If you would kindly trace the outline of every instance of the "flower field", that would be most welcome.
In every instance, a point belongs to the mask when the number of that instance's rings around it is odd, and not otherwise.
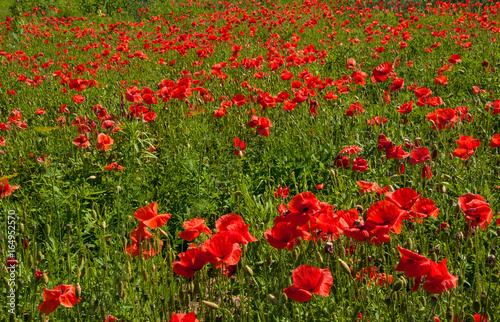
[[[496,258],[500,243],[500,44],[500,2],[446,2],[310,0],[288,1],[120,1],[100,7],[92,1],[58,2],[56,6],[19,1],[12,4],[0,24],[0,182],[2,279],[0,321],[456,321],[500,321],[500,274]]]

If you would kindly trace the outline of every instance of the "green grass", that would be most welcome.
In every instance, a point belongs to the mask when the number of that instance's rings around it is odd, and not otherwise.
[[[207,7],[151,4],[151,12],[140,17],[124,7],[123,16],[117,13],[67,20],[81,9],[82,2],[73,8],[16,18],[10,31],[1,25],[2,50],[12,54],[22,50],[30,58],[43,52],[43,56],[23,61],[0,56],[0,122],[7,123],[13,110],[18,110],[28,126],[24,129],[0,130],[7,143],[2,147],[0,177],[9,177],[9,183],[20,187],[9,197],[0,199],[1,212],[16,211],[17,320],[40,321],[43,316],[36,308],[43,301],[42,292],[62,284],[81,284],[81,303],[70,309],[61,307],[49,315],[51,321],[99,321],[109,314],[127,321],[166,321],[175,313],[195,312],[201,321],[356,321],[358,313],[373,321],[426,321],[438,315],[443,322],[450,314],[468,322],[478,312],[487,312],[492,320],[499,315],[498,267],[486,267],[486,258],[498,252],[499,153],[488,146],[493,134],[500,133],[499,116],[485,111],[486,103],[499,99],[498,44],[489,40],[499,36],[467,20],[459,25],[460,12],[442,16],[420,8],[414,13],[405,12],[402,17],[372,7],[372,18],[332,12],[337,21],[323,19],[324,8],[303,9],[295,24],[286,20],[280,27],[263,24],[280,20],[288,1],[278,5],[245,3],[235,9],[216,2]],[[440,216],[419,223],[403,222],[402,234],[390,234],[390,241],[379,246],[342,237],[333,242],[333,254],[324,252],[324,242],[304,241],[292,251],[273,249],[263,236],[273,225],[280,204],[307,190],[337,209],[367,208],[384,197],[359,193],[358,179],[396,188],[409,187],[435,202]],[[214,232],[216,220],[226,213],[239,213],[258,242],[246,244],[234,278],[226,278],[210,263],[191,280],[174,274],[171,263],[191,244],[177,237],[185,220],[201,217]],[[337,86],[315,89],[319,115],[311,117],[308,101],[297,105],[294,111],[283,111],[282,104],[264,109],[247,96],[260,94],[254,87],[275,96],[287,90],[294,97],[290,84],[306,69],[314,76],[335,81],[354,72],[345,68],[347,58],[354,58],[362,71],[368,74],[365,85],[347,84],[351,89],[336,100],[324,100],[325,92],[336,91]],[[131,103],[123,97],[130,86],[145,86],[156,92],[163,79],[177,81],[188,71],[201,83],[190,86],[209,89],[213,102],[195,91],[189,97],[147,106],[158,115],[151,124],[129,116]],[[401,257],[395,246],[405,247],[438,262],[446,258],[448,271],[459,278],[457,288],[435,296],[421,289],[412,293],[413,280],[394,270]],[[163,243],[162,251],[152,258],[130,257],[124,249],[131,244],[130,233],[138,226],[134,211],[152,202],[158,202],[158,212],[173,215],[163,229],[167,235],[152,231]],[[292,270],[305,264],[331,271],[334,281],[328,297],[313,295],[311,302],[299,303],[285,296],[284,289],[292,285]],[[398,145],[421,140],[421,145],[438,154],[431,163],[432,179],[421,179],[422,165],[413,166],[406,160],[387,160],[384,151],[376,150],[380,133]],[[457,202],[465,193],[481,194],[494,212],[489,228],[471,233]],[[454,108],[465,105],[474,118],[470,123],[458,121],[452,129],[434,130],[425,116],[439,108]],[[370,76],[377,65],[398,60],[395,73],[406,81],[403,89],[391,93],[392,103],[383,104],[383,96],[391,82],[371,83]],[[397,109],[404,103],[418,100],[408,87],[413,84],[429,88],[445,102],[440,106],[415,106],[404,123]],[[361,173],[348,169],[337,168],[334,164],[341,148],[357,144],[370,169]],[[286,67],[295,77],[290,82],[280,78],[291,52],[286,44],[297,43],[296,53],[313,44],[317,61]],[[461,134],[478,138],[481,144],[468,161],[451,156]],[[72,143],[80,134],[72,124],[81,115],[95,122],[95,130],[88,133],[90,147],[81,150]],[[378,272],[393,276],[392,284],[380,286],[357,281],[355,275],[366,267],[377,267]],[[412,14],[420,18],[403,29],[412,33],[406,49],[400,49],[399,39],[381,25],[397,26],[401,17],[407,22]],[[78,92],[61,83],[58,71],[74,73],[69,78],[94,79],[99,85]],[[270,137],[264,137],[248,126],[250,109],[271,120]],[[92,107],[100,103],[124,129],[119,132],[103,129]],[[230,68],[233,43],[242,46],[239,63],[262,56],[261,68]],[[452,54],[460,54],[462,62],[445,72],[449,85],[437,86],[433,79]],[[246,105],[228,107],[226,116],[212,117],[222,100],[230,100],[239,93],[250,99]],[[96,147],[98,133],[108,133],[114,141],[109,150],[101,151]],[[283,55],[284,65],[273,72],[266,61],[270,53]],[[354,101],[364,105],[365,113],[348,118],[344,113]],[[234,155],[233,140],[236,136],[247,144],[242,159]],[[241,10],[254,17],[264,16],[255,25],[255,36],[251,36],[248,24]],[[212,73],[212,66],[225,61],[229,64],[221,70],[228,76],[223,82]],[[471,49],[463,49],[452,37],[471,34]],[[33,81],[37,75],[46,77],[37,87],[17,80],[21,74]],[[376,19],[374,42],[367,42],[365,28]],[[291,188],[287,200],[274,197],[279,185]],[[386,117],[387,123],[372,127],[366,122],[376,116]],[[35,278],[36,269],[49,273],[47,283]],[[0,17],[3,21],[11,2],[1,1]],[[55,26],[45,20],[52,15],[66,18]],[[102,168],[115,161],[125,169],[108,171]],[[312,17],[318,22],[313,27],[295,28]],[[432,37],[431,31],[447,29],[447,38]],[[345,274],[338,259],[350,265],[354,276]],[[71,95],[85,95],[84,103],[74,104]],[[373,58],[374,47],[385,46],[379,58]],[[211,54],[201,60],[196,50],[204,48]],[[109,60],[115,53],[121,54],[121,65]],[[215,302],[220,308],[214,311],[201,302]],[[444,221],[451,226],[437,235],[436,231]],[[214,40],[224,35],[223,28],[228,28],[232,38]],[[472,85],[488,91],[475,96]],[[402,161],[407,166],[403,175],[396,170]],[[3,237],[0,252],[7,252],[7,239]],[[10,318],[2,304],[0,320]],[[379,43],[387,33],[393,36],[387,44]],[[258,70],[268,74],[259,80],[253,76]],[[200,244],[209,238],[202,234],[193,242]],[[128,40],[129,52],[117,51]],[[172,46],[187,46],[185,55]],[[360,44],[351,46],[348,38],[361,40]],[[491,72],[483,69],[482,61],[488,61]],[[57,113],[64,104],[71,113]],[[110,55],[99,57],[109,44]],[[58,121],[60,115],[67,119],[64,127]],[[7,231],[7,221],[2,221],[0,230]],[[322,62],[318,53],[325,50],[327,55]],[[80,75],[76,66],[81,64],[86,68]],[[430,54],[424,50],[439,42]],[[36,24],[42,35],[33,32]],[[250,90],[241,86],[247,80]],[[42,107],[45,115],[35,114]],[[324,183],[323,191],[314,186]],[[18,96],[6,94],[14,89]],[[475,6],[465,11],[476,13]],[[345,28],[339,25],[349,19]]]

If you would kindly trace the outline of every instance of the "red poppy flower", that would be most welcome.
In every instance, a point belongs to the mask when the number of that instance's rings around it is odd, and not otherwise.
[[[348,69],[355,69],[356,65],[356,61],[352,58],[350,58],[347,60],[346,67]]]
[[[377,183],[372,183],[364,181],[357,181],[356,183],[362,188],[358,191],[361,193],[376,192],[377,194],[381,194],[386,192],[389,188],[389,186],[387,186],[382,189],[379,187]]]
[[[464,214],[465,220],[468,225],[473,227],[478,226],[484,230],[491,222],[493,216],[493,212],[489,205],[482,196],[468,193],[459,197],[458,202]]]
[[[376,116],[372,118],[368,120],[367,119],[367,124],[373,127],[381,124],[385,124],[387,122],[387,118],[378,116]]]
[[[421,194],[417,194],[417,192],[410,188],[404,187],[397,190],[393,192],[387,192],[385,195],[386,200],[391,202],[401,209],[407,211],[411,210],[411,209]]]
[[[371,79],[373,83],[382,82],[383,82],[387,79],[389,75],[393,70],[393,64],[390,62],[386,62],[374,68]]]
[[[474,140],[472,136],[469,137],[464,135],[461,135],[458,141],[457,139],[456,141],[459,146],[453,153],[453,155],[458,157],[462,159],[462,160],[466,160],[475,152],[475,148],[480,146],[480,144],[481,144],[479,139],[475,139]]]
[[[293,250],[294,246],[300,242],[299,238],[304,239],[304,240],[309,239],[310,235],[309,233],[301,229],[297,229],[297,225],[294,223],[282,221],[276,223],[272,228],[265,231],[264,234],[267,242],[274,248],[281,250],[286,247],[289,251]]]
[[[320,229],[322,234],[332,235],[332,234],[336,235],[341,234],[344,230],[349,228],[349,227],[343,218],[336,213],[330,205],[326,207],[322,207],[322,210],[315,214],[314,217],[315,223],[317,228]]]
[[[288,297],[299,302],[306,302],[312,300],[312,293],[327,297],[333,283],[333,278],[329,270],[330,269],[321,269],[308,265],[303,265],[296,268],[292,273],[293,285],[283,290]]]
[[[386,241],[389,232],[400,234],[401,232],[401,224],[403,220],[405,212],[389,201],[383,200],[375,203],[368,209],[366,223],[365,221],[364,229],[369,231],[371,235],[378,238],[382,237],[381,241]]]
[[[434,294],[440,294],[447,291],[452,288],[456,288],[458,277],[451,275],[448,270],[446,266],[447,259],[445,258],[438,264],[432,261],[431,262],[431,266],[429,272],[423,285],[423,289],[428,292]]]
[[[431,159],[429,152],[429,150],[425,147],[418,147],[411,151],[412,158],[408,159],[408,160],[410,164],[415,165],[420,163],[424,163],[426,161]]]
[[[425,98],[429,97],[432,93],[433,92],[429,89],[424,87],[418,87],[414,92],[417,98]]]
[[[343,112],[347,115],[346,116],[350,117],[356,115],[362,114],[365,111],[362,104],[358,102],[354,102],[353,104],[350,104],[349,109]]]
[[[369,279],[368,284],[368,286],[371,286],[371,282],[373,282],[378,286],[385,286],[392,283],[393,279],[392,275],[387,276],[387,274],[383,273],[378,273],[377,271],[377,267],[369,266],[371,267],[366,267],[362,270],[357,273],[356,276],[356,281],[361,282],[365,279],[365,275]]]
[[[491,139],[491,143],[490,141],[489,145],[492,148],[496,148],[500,146],[500,134],[494,134]]]
[[[303,192],[293,197],[290,201],[288,206],[289,210],[293,213],[306,214],[312,214],[319,210],[320,210],[320,202],[313,193],[309,192]]]
[[[409,157],[409,154],[402,149],[402,145],[400,145],[398,146],[386,147],[386,158],[389,159],[403,159]]]
[[[124,169],[124,167],[119,165],[115,162],[112,163],[104,167],[104,170],[109,170],[107,171],[115,169],[122,170]]]
[[[277,191],[275,191],[275,198],[276,198],[286,199],[288,196],[288,192],[289,194],[290,189],[287,187],[282,188],[280,184]]]
[[[157,202],[153,202],[147,206],[142,207],[134,212],[133,216],[146,226],[151,229],[155,229],[162,226],[166,224],[171,217],[171,214],[158,214],[157,209]]]
[[[169,322],[199,322],[199,321],[196,317],[195,313],[193,312],[192,312],[185,314],[181,313],[177,313],[177,314],[172,313],[172,316]]]
[[[421,176],[422,179],[428,178],[426,179],[431,179],[432,177],[432,172],[430,166],[426,164],[425,163],[422,169]]]
[[[193,240],[198,237],[201,233],[206,233],[204,234],[208,235],[212,234],[212,232],[204,223],[204,219],[202,218],[193,218],[183,223],[183,228],[186,230],[177,234],[179,238],[183,239],[189,242]]]
[[[59,285],[52,290],[44,289],[43,294],[44,301],[36,308],[44,314],[48,314],[56,310],[59,305],[70,308],[80,302],[81,298],[76,298],[75,288],[74,285]]]
[[[178,255],[181,261],[174,261],[172,265],[173,266],[173,270],[176,274],[187,278],[191,278],[194,276],[195,272],[201,270],[204,266],[213,256],[202,249],[202,247],[188,249],[185,253],[179,253]]]
[[[414,278],[414,277],[427,275],[430,269],[431,265],[431,260],[427,259],[426,257],[413,252],[398,246],[397,247],[402,256],[397,266],[394,270],[404,272],[404,275],[408,278]]]
[[[392,141],[388,140],[384,134],[380,134],[379,137],[377,150],[380,151],[383,149],[391,148],[394,147],[394,143]]]
[[[455,64],[462,62],[461,57],[459,54],[454,54],[453,56],[452,54],[448,60],[450,63]]]
[[[244,95],[240,94],[237,94],[233,97],[232,102],[237,106],[241,106],[246,104],[247,102],[247,101]]]
[[[411,112],[413,107],[413,101],[412,101],[405,103],[401,105],[399,109],[397,111],[402,114],[406,114]]]
[[[110,147],[114,142],[114,140],[108,135],[100,132],[97,138],[96,146],[99,150],[104,151],[109,149]]]
[[[361,148],[356,145],[352,146],[349,146],[345,148],[342,149],[339,154],[347,154],[349,155],[356,154],[362,151],[362,148]]]
[[[10,195],[16,190],[20,187],[16,186],[12,186],[8,183],[8,179],[2,179],[4,180],[0,180],[0,198],[5,198]]]
[[[390,87],[390,91],[394,92],[404,87],[404,79],[402,78],[394,78],[392,83]]]
[[[343,229],[343,233],[346,237],[351,238],[359,242],[363,242],[370,239],[370,232],[364,229],[364,222],[362,217],[360,217],[356,209],[349,210],[341,210],[337,212],[337,215],[343,219],[347,225],[347,228]]]
[[[113,316],[109,315],[105,318],[104,322],[118,322],[118,319]]]
[[[446,85],[448,84],[447,79],[448,78],[444,75],[440,75],[435,78],[434,83],[438,85]]]
[[[77,146],[77,147],[82,149],[86,148],[90,146],[89,138],[86,137],[86,135],[82,134],[81,135],[74,139],[73,144]]]
[[[131,232],[130,237],[133,243],[125,248],[126,252],[132,257],[137,257],[142,253],[145,260],[152,257],[161,250],[163,245],[163,241],[159,240],[155,241],[156,245],[153,245],[151,240],[154,236],[147,230],[147,226],[141,221],[138,226],[135,230]]]
[[[450,108],[443,109],[437,108],[434,113],[428,113],[426,116],[427,119],[432,122],[432,128],[440,130],[445,129],[452,128],[459,119],[457,115],[455,110]]]
[[[45,109],[41,108],[38,109],[34,112],[38,115],[42,115],[46,114],[46,113]]]
[[[83,79],[72,79],[69,83],[69,87],[70,89],[74,89],[78,91],[82,91],[87,87],[88,83],[88,81]]]
[[[366,160],[360,157],[353,159],[353,166],[352,171],[357,171],[361,173],[367,170],[369,166]]]
[[[439,208],[436,207],[434,201],[430,199],[423,197],[419,197],[415,202],[413,207],[413,211],[415,212],[417,218],[427,218],[428,216],[432,217],[437,218],[437,217],[439,213]]]
[[[239,261],[242,252],[241,248],[238,243],[238,236],[242,237],[235,232],[223,231],[225,232],[220,232],[212,236],[212,238],[204,242],[202,249],[212,255],[208,260],[210,263],[215,264],[216,268],[220,268],[224,266],[236,265]]]
[[[230,213],[220,217],[216,222],[216,228],[218,232],[232,231],[240,235],[242,240],[241,243],[246,244],[252,242],[258,241],[248,230],[249,225],[244,223],[243,219],[237,214]]]
[[[281,73],[281,78],[284,82],[285,81],[292,79],[294,76],[293,74],[286,70],[283,70]]]
[[[72,97],[72,98],[75,104],[79,104],[84,102],[85,101],[85,97],[81,95],[75,95],[73,96]]]
[[[266,137],[270,136],[269,135],[269,128],[273,126],[268,118],[266,118],[260,117],[258,121],[258,127],[256,131],[258,133]]]

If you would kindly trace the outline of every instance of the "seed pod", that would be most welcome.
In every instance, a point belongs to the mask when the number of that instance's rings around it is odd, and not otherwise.
[[[473,240],[470,238],[468,238],[467,241],[467,246],[470,250],[471,249],[474,247]]]
[[[249,265],[245,265],[244,268],[244,269],[248,274],[249,276],[253,276],[254,274],[253,270],[252,269]]]
[[[75,294],[77,299],[80,298],[81,292],[81,287],[79,283],[76,283],[75,290]]]
[[[343,260],[339,259],[338,260],[338,261],[342,270],[347,274],[350,276],[351,276],[351,272],[350,268]]]
[[[271,294],[270,295],[269,293],[268,298],[274,305],[277,305],[278,302],[275,296]]]
[[[32,255],[30,255],[28,259],[28,266],[31,267],[34,265],[34,259]]]
[[[334,252],[333,243],[331,242],[327,242],[324,247],[324,251],[329,254],[333,254]]]
[[[218,310],[220,309],[219,305],[216,304],[216,303],[208,301],[203,300],[202,303],[206,306],[214,310]]]

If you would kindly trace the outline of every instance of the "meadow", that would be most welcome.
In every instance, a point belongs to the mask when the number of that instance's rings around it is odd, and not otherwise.
[[[2,280],[0,321],[455,321],[496,321],[500,315],[498,254],[500,226],[500,149],[499,2],[325,1],[176,1],[56,2],[19,0],[0,12],[0,185]]]

